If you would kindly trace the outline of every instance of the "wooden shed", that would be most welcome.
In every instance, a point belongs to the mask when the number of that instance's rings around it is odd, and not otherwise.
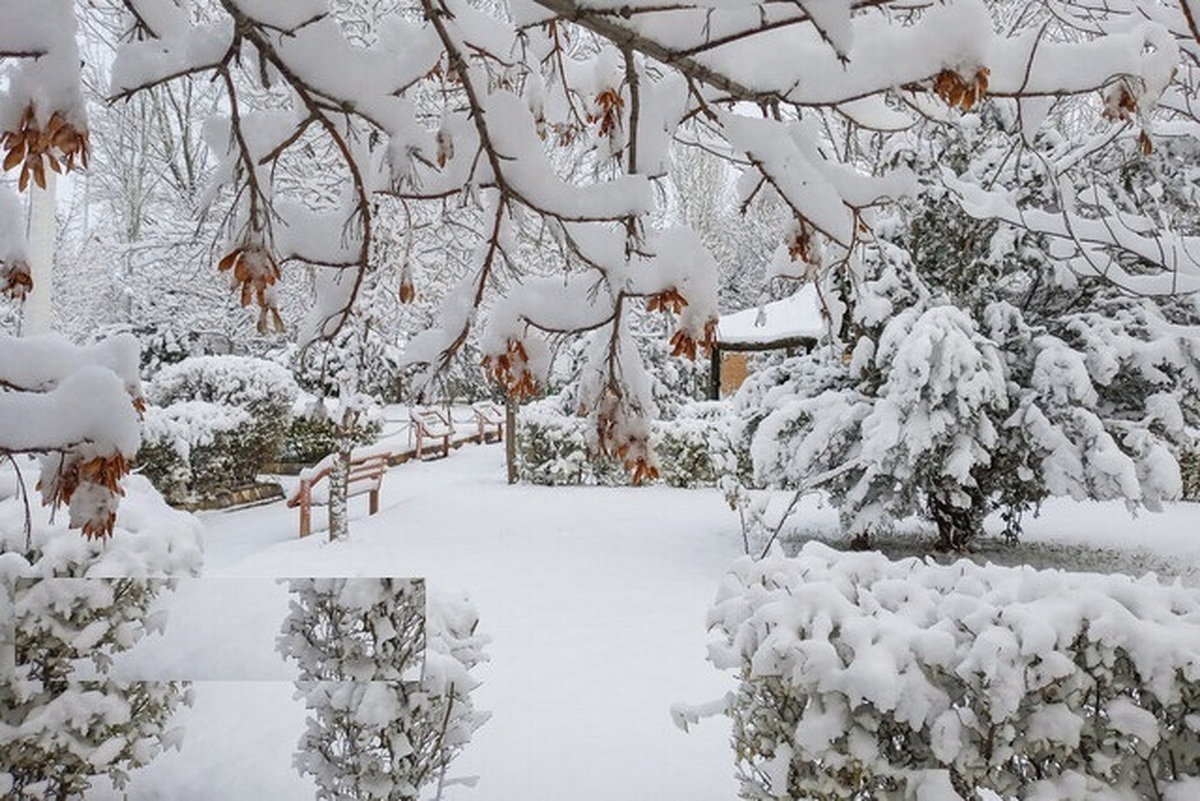
[[[777,350],[811,350],[826,331],[826,324],[815,285],[809,283],[789,297],[760,306],[721,316],[718,325],[717,345],[711,356],[710,399],[717,399],[736,390],[748,374],[747,354]]]

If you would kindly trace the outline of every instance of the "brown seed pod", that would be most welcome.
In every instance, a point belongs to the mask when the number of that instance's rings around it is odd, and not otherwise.
[[[80,166],[87,167],[89,146],[87,130],[75,128],[61,111],[54,111],[44,129],[39,126],[34,108],[31,103],[25,108],[15,129],[0,133],[0,149],[4,149],[3,168],[5,172],[20,167],[18,182],[19,190],[24,191],[31,182],[44,189],[46,185],[46,164],[54,172],[59,174],[74,169],[78,158]]]

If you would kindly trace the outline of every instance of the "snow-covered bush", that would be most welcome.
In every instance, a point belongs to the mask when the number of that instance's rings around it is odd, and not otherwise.
[[[302,398],[293,405],[291,419],[284,433],[279,458],[281,462],[312,464],[338,449],[338,424],[327,412],[322,413],[326,404],[311,398]],[[350,433],[350,439],[354,447],[370,444],[377,440],[382,429],[382,416],[376,413],[377,409],[373,407],[363,414]]]
[[[477,634],[478,615],[464,598],[426,604],[424,581],[385,578],[293,579],[288,587],[294,596],[278,642],[279,651],[300,665],[297,693],[311,713],[294,760],[298,770],[315,778],[319,799],[368,798],[409,801],[417,798],[425,785],[445,783],[447,766],[489,716],[474,709],[469,693],[479,684],[468,671],[484,659],[485,638]]]
[[[254,418],[244,409],[203,401],[184,401],[165,407],[149,406],[144,416],[142,443],[137,459],[139,472],[147,476],[171,503],[180,503],[252,484],[261,465],[261,452],[256,441]]]
[[[154,377],[147,389],[148,400],[161,406],[183,401],[199,400],[244,409],[262,424],[274,422],[280,426],[285,422],[292,404],[298,393],[296,382],[287,369],[271,361],[242,356],[215,355],[191,357],[165,367]]]
[[[894,562],[877,553],[842,553],[812,542],[794,559],[775,551],[764,560],[739,559],[722,585],[708,621],[720,636],[710,647],[710,659],[718,668],[737,671],[741,681],[728,701],[742,797],[756,799],[835,798],[974,800],[981,788],[1016,799],[1164,798],[1198,785],[1200,760],[1200,591],[1154,579],[976,565],[966,560],[945,566],[913,559]]]
[[[652,429],[658,433],[656,440],[662,481],[671,487],[716,487],[725,476],[733,477],[747,474],[750,469],[748,451],[735,449],[731,433],[732,415],[728,404],[719,402],[698,402],[682,406],[674,418],[656,421]]]
[[[1067,311],[1013,305],[999,292],[968,301],[933,292],[902,250],[886,247],[890,258],[872,266],[873,279],[862,283],[850,320],[858,333],[849,344],[836,343],[751,375],[733,400],[741,438],[751,453],[757,486],[799,488],[818,479],[840,511],[847,535],[862,543],[909,515],[921,515],[937,525],[941,549],[962,549],[983,530],[984,518],[995,511],[1004,516],[1010,538],[1019,535],[1021,514],[1050,496],[1121,500],[1153,510],[1182,491],[1176,454],[1188,446],[1189,409],[1180,401],[1200,385],[1200,346],[1150,298],[1128,298],[1094,286],[1087,309]]]
[[[148,397],[158,406],[147,409],[138,464],[172,502],[208,497],[251,484],[264,464],[277,461],[298,389],[288,370],[269,361],[239,356],[205,356],[189,358],[161,370],[148,388]]]
[[[144,477],[128,476],[113,532],[105,542],[76,536],[39,509],[33,509],[26,535],[26,506],[14,472],[0,472],[0,595],[10,640],[2,644],[3,680],[0,684],[0,793],[4,798],[82,798],[94,779],[104,776],[120,788],[131,770],[149,762],[165,747],[178,743],[181,731],[168,728],[172,713],[191,696],[185,684],[177,682],[117,682],[106,675],[114,655],[133,647],[146,634],[160,630],[166,621],[160,600],[171,584],[169,576],[198,574],[202,560],[198,523],[192,516],[171,510]]]
[[[1200,451],[1188,450],[1180,455],[1179,462],[1182,486],[1182,499],[1187,501],[1200,502]]]
[[[589,452],[589,427],[585,418],[562,413],[555,398],[523,405],[518,416],[518,474],[524,482],[548,485],[626,485],[631,478],[618,461]],[[749,455],[734,448],[727,405],[716,403],[694,403],[682,407],[675,419],[654,421],[650,434],[660,463],[660,479],[668,485],[678,487],[716,486],[721,477],[749,471]]]
[[[560,411],[554,398],[525,404],[521,407],[517,419],[517,468],[520,479],[529,483],[554,486],[565,485],[611,485],[623,483],[619,463],[601,456],[588,453],[587,442],[589,428],[584,418]]]

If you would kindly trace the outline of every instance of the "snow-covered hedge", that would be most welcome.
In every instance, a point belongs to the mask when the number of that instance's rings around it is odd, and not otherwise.
[[[154,378],[148,389],[149,400],[163,406],[180,401],[199,400],[242,408],[259,418],[273,416],[284,421],[299,391],[295,381],[287,369],[271,361],[249,357],[228,355],[192,357],[163,368]]]
[[[0,634],[0,797],[16,799],[83,798],[94,781],[103,776],[120,788],[131,770],[149,762],[164,748],[178,743],[181,732],[170,727],[171,715],[190,695],[180,682],[117,682],[106,675],[113,656],[166,624],[159,597],[169,588],[169,577],[198,574],[202,559],[198,522],[191,516],[170,509],[148,481],[135,475],[123,481],[125,495],[117,513],[113,534],[105,541],[82,538],[67,529],[65,520],[51,520],[48,510],[36,505],[27,511],[20,483],[13,471],[0,471],[0,617],[11,627]],[[38,479],[26,472],[26,482]]]
[[[794,559],[776,552],[762,560],[740,559],[724,582],[708,621],[722,636],[709,649],[714,665],[739,672],[740,685],[729,701],[742,797],[755,799],[854,798],[974,801],[982,788],[1008,799],[1070,799],[1200,798],[1200,600],[1200,590],[1161,584],[1155,579],[977,565],[964,560],[947,566],[911,559],[894,562],[877,553],[842,553],[811,543]]]
[[[148,396],[154,405],[146,410],[143,429],[143,443],[138,455],[138,466],[173,503],[214,496],[252,483],[263,465],[277,461],[298,389],[288,370],[265,360],[236,356],[203,356],[190,358],[162,369],[149,386]]]
[[[310,396],[296,401],[292,408],[292,416],[283,435],[279,459],[286,463],[313,464],[337,449],[337,425],[328,412],[313,414],[314,404],[319,402]],[[378,440],[382,427],[382,418],[380,414],[362,415],[353,433],[352,441],[355,446],[367,445]]]
[[[586,418],[562,413],[552,399],[522,406],[518,419],[518,468],[521,479],[534,484],[555,485],[622,485],[630,482],[629,474],[618,461],[589,453],[589,432]],[[722,405],[715,403],[699,403],[684,407],[675,419],[654,421],[651,436],[660,464],[660,477],[665,484],[678,487],[715,486],[721,477],[748,468],[748,456],[736,454],[729,432],[729,422]]]
[[[716,402],[703,402],[684,405],[675,418],[656,422],[655,428],[659,433],[656,446],[662,480],[670,486],[681,487],[716,486],[723,476],[746,475],[751,470],[748,451],[735,449],[731,428],[732,418],[727,404]]]
[[[521,407],[517,420],[517,455],[518,473],[522,481],[543,485],[613,485],[623,483],[622,471],[619,463],[601,456],[588,454],[587,445],[587,422],[585,418],[566,414],[560,411],[551,399],[527,404]]]
[[[179,503],[224,490],[241,487],[253,482],[260,465],[261,454],[255,437],[254,418],[244,409],[203,401],[185,401],[165,407],[149,406],[144,415],[142,445],[138,454],[138,467],[170,502]]]

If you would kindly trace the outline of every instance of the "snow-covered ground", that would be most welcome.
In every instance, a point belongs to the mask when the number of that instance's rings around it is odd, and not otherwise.
[[[286,593],[272,577],[363,575],[423,576],[431,593],[467,591],[481,613],[480,628],[493,639],[474,704],[493,713],[455,765],[454,774],[481,777],[475,789],[449,788],[447,799],[685,799],[727,801],[737,795],[725,724],[715,719],[685,734],[672,724],[671,703],[710,701],[732,688],[732,680],[706,664],[705,615],[721,575],[740,550],[736,518],[716,491],[511,487],[504,482],[502,446],[465,446],[444,460],[398,466],[385,479],[378,516],[366,516],[366,498],[355,498],[350,542],[329,544],[321,532],[299,541],[296,511],[279,503],[232,512],[205,513],[206,578],[182,582],[165,636],[146,639],[119,667],[119,674],[138,679],[196,678],[195,704],[182,722],[189,728],[181,751],[166,753],[134,778],[130,798],[197,799],[311,798],[312,786],[290,767],[305,712],[291,697],[290,667],[273,654],[274,637],[286,610]]]
[[[481,612],[481,629],[493,638],[474,703],[493,714],[454,766],[453,774],[479,776],[476,788],[449,787],[445,799],[508,800],[666,799],[727,801],[737,796],[725,722],[717,717],[685,733],[673,726],[668,709],[675,702],[705,702],[722,696],[734,683],[707,663],[704,619],[720,579],[741,548],[737,518],[715,490],[513,487],[505,484],[502,446],[467,446],[434,463],[412,462],[393,469],[385,478],[379,515],[367,517],[365,497],[354,499],[351,540],[330,545],[321,531],[304,541],[296,538],[297,513],[281,503],[229,512],[205,513],[206,577],[181,583],[166,634],[143,641],[117,668],[122,676],[145,679],[196,679],[195,705],[182,714],[188,730],[181,751],[167,753],[135,776],[129,798],[250,800],[312,797],[313,785],[291,768],[291,757],[305,713],[291,695],[292,669],[274,653],[274,639],[288,602],[275,577],[381,575],[426,577],[430,593],[467,591]],[[1073,554],[1072,544],[1089,542],[1132,554],[1126,564],[1174,569],[1193,578],[1200,559],[1200,504],[1182,505],[1134,520],[1119,505],[1054,502],[1028,524],[1028,550]],[[797,524],[817,533],[832,530],[836,515],[812,498],[797,514]]]

